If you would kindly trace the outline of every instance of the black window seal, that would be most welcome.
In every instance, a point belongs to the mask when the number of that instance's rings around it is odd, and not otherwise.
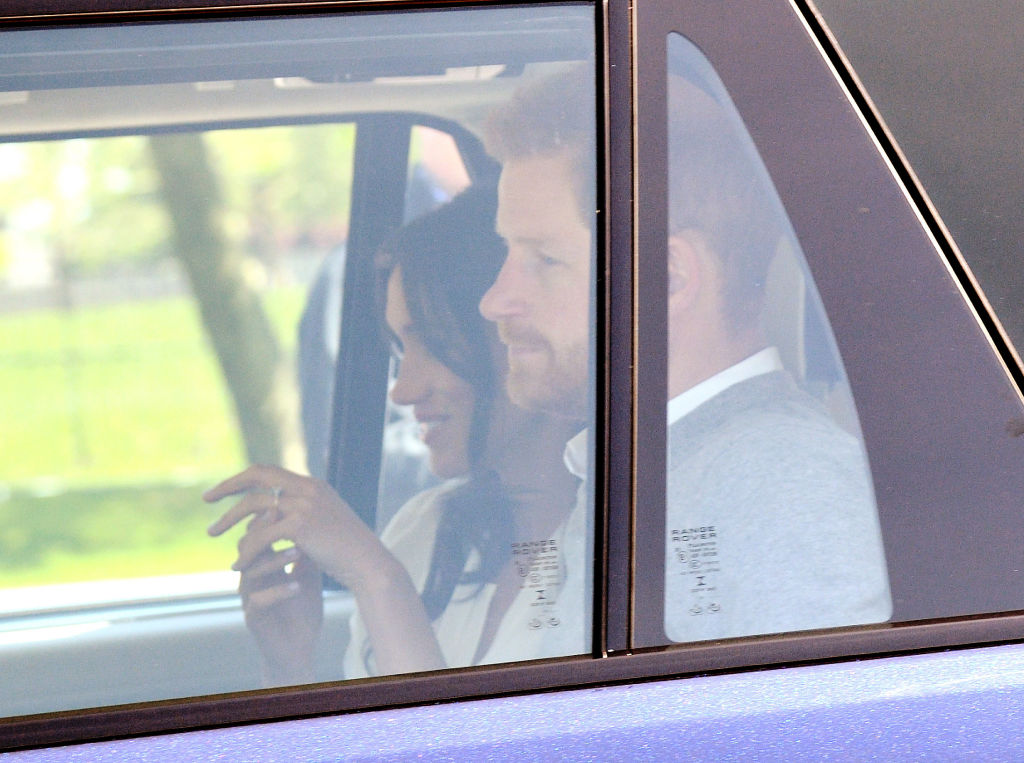
[[[602,654],[608,656],[628,654],[631,633],[633,545],[632,540],[632,507],[634,503],[634,391],[635,387],[634,294],[634,154],[632,13],[628,3],[604,0],[604,29],[596,50],[604,52],[604,65],[598,65],[598,92],[604,94],[605,104],[597,116],[604,158],[599,164],[606,212],[600,223],[598,252],[606,253],[607,261],[597,277],[598,300],[598,357],[606,360],[598,364],[596,377],[597,425],[603,436],[596,442],[595,497],[597,515],[604,518],[604,535],[596,549],[604,551],[603,577],[603,586],[595,586],[603,595],[604,623],[595,622],[596,632],[603,635]]]

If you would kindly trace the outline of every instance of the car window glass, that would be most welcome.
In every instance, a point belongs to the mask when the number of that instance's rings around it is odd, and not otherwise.
[[[807,457],[778,475],[769,466],[798,456],[809,440],[795,441],[793,414],[808,407],[789,402],[785,417],[768,427],[739,426],[723,451],[700,450],[705,460],[681,459],[685,487],[654,483],[653,475],[673,474],[674,446],[701,450],[703,432],[674,444],[664,409],[673,353],[658,355],[672,338],[657,334],[688,274],[654,268],[674,234],[672,196],[686,195],[669,173],[649,172],[638,185],[639,295],[650,310],[640,310],[637,451],[635,554],[633,644],[652,647],[689,635],[671,632],[670,608],[689,603],[682,620],[718,617],[723,603],[706,597],[700,582],[745,586],[759,595],[742,614],[751,621],[720,635],[860,624],[884,643],[892,624],[1019,610],[1018,561],[1022,525],[1016,506],[1021,398],[999,341],[969,280],[959,281],[959,263],[901,183],[901,170],[874,137],[813,29],[786,3],[738,6],[728,21],[689,18],[669,1],[652,8],[639,10],[638,42],[661,55],[638,60],[639,167],[672,166],[673,143],[695,154],[680,176],[709,163],[717,166],[702,173],[710,182],[694,203],[713,198],[731,162],[746,163],[744,194],[768,195],[786,214],[757,224],[758,231],[781,227],[789,249],[806,258],[804,301],[802,343],[809,367],[794,366],[771,310],[765,310],[766,328],[788,375],[829,414],[815,430],[821,444]],[[836,468],[841,433],[857,436],[856,419],[867,451],[883,553],[879,554],[878,533],[852,521],[870,516]],[[738,494],[745,502],[719,516],[740,515],[742,558],[726,566],[719,525],[673,517],[672,492],[685,504],[730,506]],[[672,77],[682,77],[675,98],[683,103],[681,138],[671,139]],[[715,581],[683,566],[680,553],[703,568],[705,550],[715,552]],[[683,597],[666,594],[664,570],[671,574],[674,550]],[[733,236],[766,207],[749,203],[728,232]],[[845,397],[845,374],[857,411],[828,399],[828,387]],[[705,495],[702,477],[724,464],[732,466]],[[883,557],[892,612],[876,604],[885,598],[878,558]],[[739,381],[703,401],[722,403],[741,389]],[[752,47],[742,44],[770,21],[774,31]],[[821,373],[821,368],[839,368],[829,335],[833,333],[846,374]],[[750,441],[777,443],[770,456],[752,450]],[[765,281],[766,307],[774,303],[770,269]],[[698,644],[679,658],[696,660],[707,649]],[[717,144],[735,147],[711,162]],[[799,298],[776,303],[791,313]],[[747,368],[750,383],[768,378]],[[699,235],[682,241],[709,248]],[[860,538],[856,553],[843,535]],[[814,641],[846,637],[815,633]],[[778,616],[803,608],[786,622]],[[704,210],[698,220],[715,219]]]
[[[237,574],[230,569],[237,533],[211,540],[204,530],[217,515],[201,500],[201,492],[247,462],[279,463],[301,472],[321,470],[327,452],[319,425],[328,402],[338,335],[316,303],[346,237],[354,126],[333,124],[4,144],[7,172],[0,189],[4,214],[4,407],[12,411],[1,457],[6,485],[0,602],[8,643],[29,644],[58,635],[61,619],[89,609],[227,594],[237,589]],[[22,697],[23,707],[48,708],[60,698]]]
[[[679,34],[668,37],[668,369],[665,630],[673,641],[692,641],[885,621],[892,614],[886,564],[868,464],[842,363],[799,244],[761,159],[720,80],[699,50]]]
[[[593,505],[587,480],[594,319],[590,303],[595,152],[592,8],[570,5],[117,26],[11,31],[0,83],[5,118],[0,136],[0,317],[7,434],[0,449],[0,666],[8,686],[0,711],[5,716],[590,652]],[[526,179],[554,178],[573,217],[568,246],[558,224],[534,236],[531,215],[513,209],[497,232],[500,161],[529,166]],[[524,129],[550,134],[563,127],[515,104],[557,84],[581,105],[576,151],[539,176],[532,146],[515,142]],[[547,317],[569,299],[574,318],[552,337]],[[574,472],[562,460],[568,441],[576,436]],[[543,235],[556,241],[552,250],[532,246]],[[510,400],[513,373],[523,394]]]

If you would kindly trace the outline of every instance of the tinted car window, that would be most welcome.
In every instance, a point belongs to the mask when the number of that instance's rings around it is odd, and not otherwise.
[[[888,576],[870,473],[843,366],[800,247],[756,149],[716,74],[696,47],[679,34],[668,36],[668,363],[665,628],[669,639],[687,641],[879,622],[891,616]]]
[[[804,256],[824,312],[809,291],[802,335],[813,356],[846,373],[870,467],[892,607],[889,623],[1012,611],[1020,608],[1017,556],[1022,527],[1010,483],[1018,480],[1020,395],[979,314],[970,282],[958,283],[956,256],[939,246],[900,184],[899,176],[866,128],[827,57],[798,18],[771,4],[734,12],[728,23],[687,14],[666,2],[638,8],[638,45],[656,52],[673,31],[693,42],[714,72],[689,79],[721,82],[743,125],[716,130],[722,143],[744,128],[766,169],[796,238],[792,250]],[[687,611],[721,603],[699,596],[700,575],[682,564],[706,561],[689,555],[718,549],[689,543],[719,543],[719,521],[675,521],[663,480],[672,465],[671,433],[664,420],[672,353],[664,325],[673,291],[672,274],[658,268],[672,235],[674,179],[661,168],[672,164],[671,122],[665,108],[671,64],[653,54],[638,59],[638,162],[642,175],[638,184],[638,386],[634,630],[635,645],[657,645],[674,639],[670,608]],[[852,585],[825,585],[827,592],[856,591],[870,570],[882,580],[876,532],[850,532],[861,539],[844,551],[847,561],[830,570],[827,560],[803,584],[781,585],[807,571],[816,540],[805,535],[806,528],[834,534],[838,542],[825,556],[838,558],[847,518],[871,513],[852,509],[851,493],[833,476],[824,487],[834,506],[815,512],[821,524],[801,514],[814,491],[795,489],[789,498],[778,485],[796,486],[801,479],[792,467],[773,489],[772,499],[786,505],[748,524],[747,552],[734,567],[759,594],[750,606],[755,620],[785,609],[776,595],[798,599],[829,574],[848,575]],[[860,592],[845,600],[848,608],[821,626],[887,621],[886,608],[852,603],[885,598]],[[793,530],[809,542],[784,536],[778,557],[758,545],[757,532],[794,516]],[[826,401],[828,431],[856,434]],[[658,582],[674,565],[685,603]],[[801,382],[801,369],[779,354],[791,377]],[[828,607],[803,604],[809,622]],[[715,487],[740,492],[726,473]],[[691,485],[683,493],[690,502],[704,500]],[[829,350],[829,325],[842,363]],[[798,451],[791,442],[776,449],[789,456]],[[713,576],[727,573],[717,555]],[[728,465],[738,450],[732,447],[721,458]],[[800,303],[791,296],[778,304],[792,308]],[[697,118],[693,98],[685,118]],[[883,592],[882,582],[865,588]],[[755,31],[772,27],[770,37]]]
[[[7,688],[0,713],[11,715],[591,652],[593,502],[587,480],[592,372],[595,147],[593,20],[585,5],[255,20],[6,31],[0,183],[0,328],[3,333],[4,407],[16,412],[0,453],[5,488],[0,539],[0,648]],[[529,214],[504,207],[535,201],[524,189],[536,169],[499,184],[502,165],[527,165],[558,146],[561,113],[530,108],[554,88],[579,104],[573,160],[546,174],[573,218],[573,247],[539,247]],[[547,337],[555,297],[575,304],[571,333]],[[554,342],[571,349],[571,384],[548,367]],[[573,472],[563,461],[571,439]]]

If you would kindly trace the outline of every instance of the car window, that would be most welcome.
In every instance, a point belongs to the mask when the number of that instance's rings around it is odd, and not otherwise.
[[[668,308],[665,580],[664,603],[666,635],[674,641],[692,641],[886,621],[892,610],[884,551],[869,467],[843,365],[800,246],[755,147],[720,80],[698,49],[680,34],[668,36]]]
[[[233,21],[13,31],[6,51],[0,144],[0,324],[7,430],[0,452],[4,491],[0,511],[0,653],[9,685],[0,712],[7,716],[340,679],[590,653],[594,515],[589,483],[594,313],[591,305],[596,149],[592,10],[582,5]],[[561,189],[547,210],[533,193],[540,177]],[[575,314],[552,334],[550,317],[571,301]],[[498,183],[503,163],[525,171]],[[571,438],[572,472],[563,460]]]
[[[110,620],[85,614],[116,606],[152,606],[234,593],[239,575],[230,569],[238,533],[211,540],[205,529],[217,515],[201,499],[202,491],[249,462],[282,464],[302,473],[317,469],[327,453],[304,412],[317,405],[320,419],[330,398],[317,387],[334,378],[311,371],[319,356],[336,355],[337,330],[309,318],[309,299],[318,272],[330,268],[347,235],[355,126],[343,123],[112,137],[88,137],[5,144],[4,215],[4,405],[12,411],[2,457],[6,486],[0,603],[8,644],[74,639],[75,630],[61,631],[72,620],[84,634],[111,631]],[[20,695],[25,707],[60,706],[61,698]]]
[[[639,59],[638,182],[638,406],[633,644],[639,646],[702,640],[836,626],[898,623],[1019,610],[1017,561],[1021,525],[1007,480],[1016,481],[1021,398],[1005,359],[993,351],[983,307],[969,280],[958,282],[956,256],[940,246],[901,186],[898,173],[864,126],[842,81],[834,78],[827,48],[819,48],[801,21],[765,4],[718,25],[658,3],[638,11],[638,45],[665,53]],[[716,293],[726,303],[733,281],[745,289],[732,318],[765,304],[757,342],[735,326],[723,336],[684,309],[680,297],[695,293],[693,272],[679,263],[707,261],[717,248],[748,253],[741,234],[752,225],[764,275],[749,262]],[[695,333],[699,362],[718,365],[695,377],[714,389],[672,382],[682,372],[676,347]],[[778,35],[750,47],[743,42],[770,18]],[[762,266],[788,260],[793,264],[789,279]],[[730,184],[730,166],[740,165],[743,182]],[[719,243],[707,230],[728,219]],[[774,379],[785,386],[753,394]],[[652,264],[669,259],[668,273]],[[729,219],[730,204],[742,212]]]

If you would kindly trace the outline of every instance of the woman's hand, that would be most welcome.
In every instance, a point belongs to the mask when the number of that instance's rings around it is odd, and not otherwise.
[[[394,566],[394,559],[374,534],[330,486],[320,480],[296,474],[275,466],[252,466],[203,493],[204,500],[214,502],[231,495],[242,495],[242,499],[208,528],[210,536],[218,536],[247,517],[255,518],[238,544],[239,554],[231,568],[244,573],[261,561],[267,562],[265,555],[277,541],[291,541],[321,569],[352,590],[359,591],[386,584],[383,580]]]
[[[308,625],[315,620],[317,632],[322,614],[322,602],[311,617],[312,585],[295,574],[308,575],[307,560],[352,590],[369,635],[380,674],[386,674],[445,668],[441,651],[416,589],[403,566],[330,486],[314,478],[302,476],[274,466],[253,466],[206,491],[202,497],[210,503],[232,495],[242,495],[241,500],[208,528],[208,533],[216,537],[247,517],[253,517],[239,543],[239,554],[232,567],[242,573],[247,622],[251,619],[265,655],[273,653],[275,665],[294,671],[304,658],[305,646],[288,647],[289,629],[308,635]],[[272,546],[279,541],[291,541],[299,551],[275,551]],[[298,618],[296,623],[284,624],[285,612]],[[293,563],[297,566],[288,573],[286,566]],[[311,665],[311,646],[306,664]]]
[[[323,618],[321,572],[312,561],[293,546],[279,552],[268,546],[242,574],[239,587],[246,624],[258,644],[262,656],[264,681],[267,686],[290,685],[315,681],[314,658]],[[262,515],[252,519],[247,528],[247,533],[258,529],[270,520]]]

